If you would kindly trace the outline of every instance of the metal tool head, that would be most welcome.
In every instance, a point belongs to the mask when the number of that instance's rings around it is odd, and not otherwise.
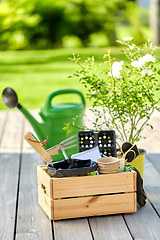
[[[68,159],[68,157],[64,150],[72,148],[76,146],[77,146],[77,144],[69,145],[75,142],[76,140],[77,139],[72,140],[72,139],[76,137],[76,135],[73,136],[64,140],[57,145],[50,148],[51,149],[46,150],[50,155],[54,155],[54,150],[55,148],[62,151],[63,155],[64,155],[65,159]],[[72,141],[70,141],[71,139]]]
[[[67,141],[71,140],[77,136],[75,135],[73,136],[72,136],[60,142],[59,145],[63,145],[64,147],[64,143],[66,145],[70,145],[68,144],[72,143],[72,140],[70,143]],[[77,141],[75,140],[77,139],[73,140],[73,141]]]

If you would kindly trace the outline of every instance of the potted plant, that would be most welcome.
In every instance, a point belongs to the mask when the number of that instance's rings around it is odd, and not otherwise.
[[[95,129],[115,129],[119,146],[124,142],[128,141],[134,144],[139,141],[142,136],[142,132],[145,126],[148,125],[153,128],[148,122],[155,109],[160,111],[160,109],[157,105],[160,99],[158,96],[157,91],[159,91],[159,83],[157,79],[157,74],[160,74],[160,71],[157,70],[155,66],[157,61],[154,55],[155,48],[152,46],[152,42],[149,40],[140,47],[134,43],[134,39],[130,37],[127,38],[123,38],[123,41],[117,41],[126,47],[122,51],[126,57],[126,62],[121,61],[119,62],[111,56],[112,52],[109,48],[103,57],[105,61],[101,64],[101,68],[103,64],[103,69],[101,72],[97,71],[96,64],[94,57],[86,59],[82,65],[79,56],[73,55],[72,61],[78,64],[81,69],[77,71],[73,75],[79,78],[80,82],[87,88],[87,96],[92,102],[92,106],[91,110],[96,116],[94,124]],[[66,124],[65,130],[72,131],[72,127],[79,127],[74,124]]]

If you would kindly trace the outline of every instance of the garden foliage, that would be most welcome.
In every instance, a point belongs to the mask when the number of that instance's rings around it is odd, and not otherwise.
[[[142,132],[145,126],[148,125],[153,128],[149,123],[150,118],[154,111],[155,110],[160,111],[158,104],[160,100],[159,93],[160,87],[157,78],[160,72],[156,67],[157,60],[154,55],[155,48],[152,46],[152,42],[149,40],[140,47],[135,43],[132,37],[123,38],[123,41],[117,41],[121,44],[126,46],[126,51],[122,50],[128,62],[118,61],[112,56],[112,52],[109,48],[104,57],[105,61],[101,64],[104,66],[103,70],[99,72],[94,57],[86,59],[83,65],[79,56],[73,55],[72,61],[76,62],[80,68],[74,75],[79,78],[80,82],[84,85],[88,92],[87,96],[93,103],[91,110],[95,115],[94,130],[107,129],[116,129],[117,137],[121,143],[128,141],[133,144],[138,141],[139,141],[142,136]],[[66,125],[65,129],[72,132],[73,125],[70,124]]]
[[[93,1],[89,0],[44,0],[19,0],[21,1],[13,0],[2,0],[0,3],[0,50],[15,49],[42,49],[65,46],[66,38],[75,41],[79,41],[81,46],[89,46],[93,39],[96,39],[96,33],[99,38],[104,39],[104,44],[112,45],[116,45],[116,36],[117,26],[120,24],[130,25],[134,29],[133,34],[138,37],[140,42],[143,38],[143,32],[141,28],[142,22],[140,18],[139,9],[134,2],[129,2],[126,0],[97,0]]]

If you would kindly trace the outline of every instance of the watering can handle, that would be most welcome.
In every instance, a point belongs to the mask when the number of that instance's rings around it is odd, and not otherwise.
[[[85,100],[82,94],[82,93],[77,90],[69,89],[64,89],[66,90],[62,90],[56,91],[51,94],[50,95],[47,99],[45,106],[46,109],[50,109],[51,107],[51,102],[54,97],[58,95],[65,94],[76,94],[80,96],[83,104],[85,108]]]

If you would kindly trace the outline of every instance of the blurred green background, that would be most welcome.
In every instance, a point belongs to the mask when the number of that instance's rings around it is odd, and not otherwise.
[[[43,106],[48,95],[57,90],[66,88],[77,89],[81,91],[85,94],[85,90],[79,82],[77,78],[67,78],[71,75],[78,69],[77,65],[69,60],[73,53],[79,54],[83,60],[94,55],[97,63],[103,62],[103,56],[108,47],[113,49],[112,55],[119,60],[125,60],[116,41],[118,39],[129,36],[134,37],[135,41],[140,45],[149,38],[153,41],[150,26],[149,13],[149,9],[141,6],[135,1],[121,0],[97,0],[93,1],[89,0],[33,0],[0,0],[0,89],[2,92],[5,87],[12,87],[17,93],[21,104],[27,108],[39,108]],[[0,100],[0,109],[7,109],[1,99]],[[160,52],[157,50],[156,54],[158,59],[160,58]],[[68,101],[68,97],[64,100]]]

